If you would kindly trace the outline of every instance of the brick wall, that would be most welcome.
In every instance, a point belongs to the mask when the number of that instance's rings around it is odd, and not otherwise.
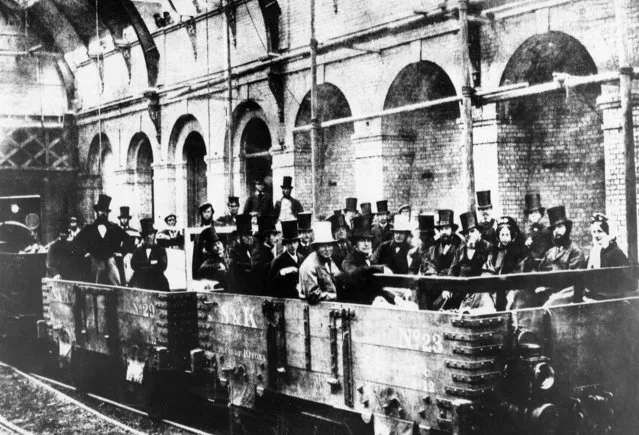
[[[547,208],[558,205],[565,205],[568,217],[574,221],[573,239],[583,247],[590,246],[589,217],[593,212],[605,210],[604,155],[601,116],[592,97],[585,99],[572,98],[567,105],[563,94],[555,94],[543,97],[536,116],[517,120],[501,118],[499,126],[498,147],[499,185],[504,212],[516,218],[520,224],[524,224],[524,197],[527,192],[541,192],[543,206]]]

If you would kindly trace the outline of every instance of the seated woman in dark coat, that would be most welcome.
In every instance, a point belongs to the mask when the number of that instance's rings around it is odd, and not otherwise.
[[[227,277],[229,268],[229,263],[224,245],[217,233],[212,233],[210,237],[206,238],[206,242],[202,247],[203,251],[202,255],[203,261],[197,271],[197,279],[203,279],[217,281],[223,289],[228,289]]]
[[[590,231],[593,239],[593,246],[589,254],[587,265],[587,269],[593,269],[611,267],[629,266],[629,262],[627,257],[617,244],[615,238],[610,236],[610,230],[608,218],[601,213],[595,213],[591,219]],[[619,297],[624,293],[636,291],[638,282],[626,273],[620,273],[614,280],[609,277],[605,279],[589,280],[587,284],[586,298],[598,300]]]
[[[153,219],[149,218],[145,218],[140,220],[141,228],[141,235],[143,239],[142,245],[134,250],[131,260],[131,266],[134,272],[129,285],[131,287],[153,290],[169,291],[170,290],[168,281],[164,274],[167,267],[167,256],[165,248],[156,245],[156,235],[157,231],[153,225]]]
[[[487,259],[482,270],[482,275],[499,275],[528,272],[532,269],[532,262],[528,248],[524,245],[518,225],[512,217],[506,216],[499,219],[496,234],[495,244],[489,251]],[[460,308],[461,311],[468,310],[475,311],[501,311],[507,308],[507,305],[511,304],[514,297],[519,290],[513,289],[506,294],[498,293],[490,295],[486,293],[477,293],[466,299]]]

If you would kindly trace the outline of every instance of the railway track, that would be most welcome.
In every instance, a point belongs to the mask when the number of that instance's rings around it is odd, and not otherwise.
[[[24,372],[11,365],[0,362],[0,434],[18,434],[22,435],[35,433],[52,434],[75,433],[99,433],[143,435],[148,434],[181,434],[212,435],[207,432],[168,420],[152,420],[144,412],[93,394],[83,394],[88,399],[81,402],[60,390],[76,392],[74,387],[40,375]],[[117,415],[117,419],[106,414]],[[99,407],[103,412],[95,410]],[[129,424],[121,422],[126,420]]]

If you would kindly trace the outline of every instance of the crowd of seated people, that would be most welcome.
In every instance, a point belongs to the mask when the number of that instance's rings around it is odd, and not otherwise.
[[[422,213],[411,217],[411,205],[403,204],[393,217],[386,200],[377,201],[375,214],[370,203],[363,203],[358,211],[356,198],[347,198],[344,208],[316,221],[292,195],[292,177],[285,177],[282,186],[283,197],[273,205],[273,198],[264,191],[264,181],[257,180],[254,193],[246,203],[241,214],[239,197],[229,197],[227,214],[215,221],[212,204],[203,204],[199,210],[203,229],[193,240],[191,277],[195,279],[215,282],[217,288],[236,293],[303,299],[313,304],[328,300],[410,308],[411,291],[381,287],[374,274],[407,274],[427,276],[466,277],[540,271],[572,270],[628,265],[628,260],[611,235],[607,216],[595,213],[590,224],[593,246],[587,256],[571,237],[573,226],[563,205],[548,209],[548,227],[541,222],[546,213],[538,193],[526,195],[524,214],[529,222],[522,231],[513,216],[494,218],[489,191],[477,192],[477,211],[462,213],[457,224],[453,210],[443,209],[434,214]],[[184,235],[176,227],[176,216],[172,214],[164,218],[168,228],[158,233],[152,219],[142,219],[140,232],[129,226],[130,215],[128,207],[120,207],[119,225],[108,221],[110,197],[101,194],[95,207],[96,221],[79,230],[75,217],[50,247],[47,265],[49,277],[160,290],[170,290],[164,273],[168,267],[166,248],[184,248]],[[575,289],[547,286],[534,289],[512,289],[507,292],[483,292],[466,294],[453,288],[428,293],[426,308],[434,310],[491,311],[550,305],[570,302]],[[585,300],[605,299],[636,290],[636,280],[623,274],[613,281],[588,283]],[[218,233],[220,226],[227,227],[222,239]]]

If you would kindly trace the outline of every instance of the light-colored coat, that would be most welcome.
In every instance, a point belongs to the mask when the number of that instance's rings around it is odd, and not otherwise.
[[[338,274],[339,270],[333,260],[329,261],[331,272],[330,274],[325,265],[319,258],[317,252],[313,252],[305,259],[300,268],[299,275],[299,281],[300,297],[306,299],[309,304],[315,304],[323,300],[333,300],[337,298],[337,293],[334,278],[334,274]]]

